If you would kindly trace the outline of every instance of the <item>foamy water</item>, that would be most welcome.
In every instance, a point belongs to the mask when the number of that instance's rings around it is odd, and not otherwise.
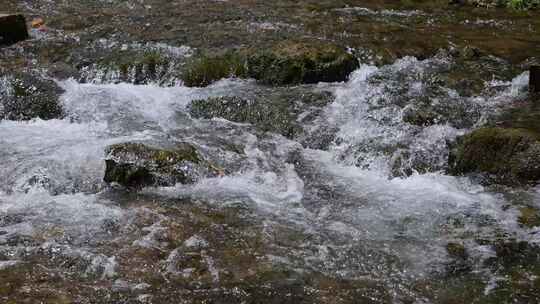
[[[21,216],[17,223],[2,226],[0,240],[16,234],[34,235],[43,232],[43,227],[62,228],[64,232],[82,240],[105,231],[100,223],[121,220],[130,212],[103,198],[104,148],[111,144],[129,141],[190,141],[206,151],[220,152],[224,163],[234,163],[238,168],[228,176],[204,179],[195,184],[144,190],[144,192],[168,197],[197,199],[220,205],[244,203],[269,221],[296,227],[318,240],[315,244],[306,239],[304,246],[292,252],[302,261],[294,267],[310,267],[333,275],[354,278],[365,276],[382,279],[390,276],[404,280],[411,276],[424,276],[443,267],[448,260],[444,246],[452,240],[461,239],[475,258],[483,259],[491,254],[487,249],[474,243],[471,236],[490,238],[498,231],[502,230],[519,238],[537,241],[517,225],[517,211],[501,208],[507,203],[504,196],[490,191],[466,178],[444,175],[448,152],[447,143],[483,121],[484,116],[475,114],[493,112],[496,106],[510,101],[522,92],[528,75],[524,74],[509,82],[485,85],[502,87],[496,95],[465,98],[447,88],[438,88],[437,102],[464,107],[464,115],[476,120],[471,126],[461,127],[453,121],[427,126],[414,126],[403,122],[403,114],[411,101],[433,89],[428,82],[431,66],[451,64],[443,58],[420,61],[413,58],[405,58],[392,65],[380,68],[365,65],[353,74],[349,82],[338,84],[320,84],[318,88],[331,89],[336,98],[307,129],[308,138],[320,131],[334,129],[333,140],[324,151],[305,148],[298,142],[273,134],[255,133],[249,125],[231,123],[222,119],[194,120],[189,117],[186,107],[194,99],[230,94],[252,88],[253,82],[225,80],[205,89],[195,89],[178,86],[166,88],[153,85],[107,84],[79,84],[72,80],[61,83],[66,92],[61,99],[69,117],[62,120],[18,122],[0,121],[0,211],[4,214]],[[220,140],[242,144],[244,151],[242,161],[216,148],[218,136]],[[113,271],[115,258],[95,252],[87,258],[104,269],[103,276]],[[396,159],[402,157],[402,171],[410,170],[409,174],[393,174]],[[532,189],[528,195],[540,205],[540,189]],[[399,258],[399,266],[383,265],[390,256]],[[419,161],[431,169],[420,173],[414,169]],[[66,254],[76,254],[78,248],[57,247]],[[460,228],[451,227],[453,221],[463,222]],[[330,249],[339,252],[334,257],[327,254]]]

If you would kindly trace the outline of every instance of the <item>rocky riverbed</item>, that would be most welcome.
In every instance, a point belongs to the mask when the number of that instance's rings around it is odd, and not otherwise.
[[[416,303],[538,303],[540,299],[540,141],[538,96],[528,92],[529,67],[540,64],[540,11],[495,7],[488,1],[354,1],[261,1],[257,0],[199,1],[81,1],[4,0],[0,13],[21,13],[28,20],[30,38],[19,43],[0,46],[0,303]]]

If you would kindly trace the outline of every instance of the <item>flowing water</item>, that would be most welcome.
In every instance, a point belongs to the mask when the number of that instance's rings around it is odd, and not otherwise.
[[[373,281],[390,291],[392,302],[400,303],[406,295],[420,304],[435,301],[410,287],[411,282],[431,279],[446,271],[451,261],[445,246],[452,242],[463,243],[469,253],[473,271],[492,287],[502,279],[482,262],[494,255],[493,249],[478,240],[495,239],[501,235],[535,243],[540,241],[534,230],[520,227],[517,222],[518,210],[511,206],[513,197],[518,196],[540,207],[540,188],[510,191],[486,188],[473,179],[446,175],[448,143],[474,126],[479,126],[502,105],[508,104],[522,95],[528,79],[526,72],[510,81],[489,82],[480,96],[466,97],[437,83],[433,76],[453,64],[451,57],[440,55],[423,61],[409,56],[382,67],[362,65],[346,83],[323,83],[302,88],[309,91],[331,91],[335,101],[315,111],[301,135],[291,139],[277,134],[261,132],[251,125],[230,122],[224,119],[192,119],[187,108],[192,100],[223,95],[252,95],[264,89],[252,81],[230,79],[221,81],[207,88],[167,87],[123,83],[58,81],[65,91],[61,99],[68,116],[62,120],[0,121],[0,254],[8,262],[1,262],[0,269],[16,263],[24,263],[33,252],[44,252],[51,260],[69,257],[86,261],[78,271],[120,284],[124,278],[119,262],[122,250],[128,247],[158,247],[166,253],[165,264],[179,252],[161,248],[159,234],[167,217],[147,208],[126,206],[127,194],[119,194],[102,181],[105,168],[104,151],[108,145],[131,141],[169,144],[187,141],[199,147],[203,154],[228,170],[225,176],[206,178],[192,185],[143,189],[140,194],[156,200],[201,201],[215,207],[242,206],[249,211],[243,216],[261,220],[263,238],[273,249],[261,258],[296,272],[315,271],[333,278]],[[428,96],[449,113],[461,113],[458,118],[443,114],[437,124],[419,126],[403,123],[403,116],[423,96]],[[220,283],[223,271],[210,255],[203,255],[214,283]],[[131,228],[140,214],[151,214],[134,241]],[[185,247],[211,247],[212,243],[193,236]],[[292,241],[279,239],[284,230],[297,232],[301,237]],[[110,249],[107,244],[123,243],[123,248]],[[57,268],[66,269],[62,261]]]

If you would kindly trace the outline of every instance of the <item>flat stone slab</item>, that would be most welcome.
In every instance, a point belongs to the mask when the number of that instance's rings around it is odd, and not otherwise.
[[[16,43],[25,40],[29,38],[25,17],[19,14],[0,14],[0,45],[8,45]]]

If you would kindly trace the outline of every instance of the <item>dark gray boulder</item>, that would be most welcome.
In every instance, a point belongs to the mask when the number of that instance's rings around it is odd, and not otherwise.
[[[25,17],[21,15],[12,15],[0,14],[0,46],[14,44],[14,43],[28,39],[28,34]]]

